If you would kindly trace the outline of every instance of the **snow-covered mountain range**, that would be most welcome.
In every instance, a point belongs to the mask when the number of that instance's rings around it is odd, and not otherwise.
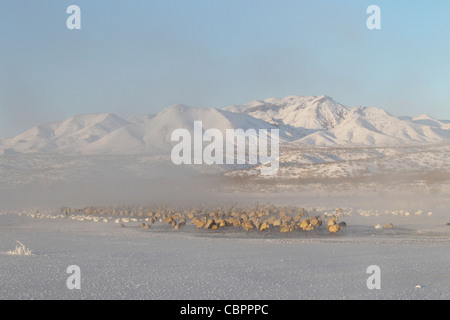
[[[287,144],[313,146],[395,146],[450,142],[450,121],[441,121],[425,115],[416,118],[406,117],[396,117],[379,108],[355,107],[348,107],[338,103],[328,96],[290,96],[285,98],[272,98],[254,101],[244,105],[235,105],[223,109],[192,107],[180,104],[166,108],[156,115],[142,115],[127,119],[108,113],[78,115],[60,122],[41,124],[13,138],[0,140],[0,154],[30,153],[83,154],[168,154],[175,143],[170,141],[171,134],[175,129],[184,128],[193,131],[193,121],[202,120],[204,129],[215,128],[223,132],[227,129],[280,129],[281,144]]]

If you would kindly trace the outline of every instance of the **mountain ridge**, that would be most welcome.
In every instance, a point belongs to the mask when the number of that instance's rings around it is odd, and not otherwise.
[[[283,98],[270,98],[253,101],[243,105],[235,105],[220,109],[215,108],[193,107],[181,104],[174,105],[164,109],[157,114],[144,114],[125,119],[111,113],[84,114],[71,117],[62,121],[38,125],[12,138],[0,140],[0,154],[40,153],[75,154],[169,154],[174,143],[169,140],[174,129],[184,128],[192,132],[194,121],[202,121],[204,129],[215,128],[223,132],[227,129],[279,129],[281,143],[295,143],[313,146],[390,146],[450,142],[450,122],[433,118],[427,115],[416,117],[397,117],[380,108],[372,107],[351,107],[342,105],[326,95],[320,96],[290,96]]]

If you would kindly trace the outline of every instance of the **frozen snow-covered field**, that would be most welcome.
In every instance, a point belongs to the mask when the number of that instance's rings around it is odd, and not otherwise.
[[[190,228],[175,231],[162,224],[153,226],[149,231],[138,228],[138,222],[128,224],[123,229],[112,221],[74,220],[50,212],[37,215],[18,211],[0,214],[0,299],[450,299],[450,293],[450,227],[442,223],[450,217],[437,212],[406,215],[406,210],[387,212],[376,210],[347,210],[345,218],[349,226],[338,234],[320,233],[307,233],[289,234],[271,233],[263,235],[241,232],[226,233]],[[81,290],[69,290],[65,284],[69,275],[66,271],[71,264],[81,268]],[[369,276],[366,271],[370,265],[378,265],[381,270],[381,290],[368,290],[366,283]],[[17,239],[33,251],[31,256],[7,255],[7,251],[14,249]],[[393,229],[374,229],[375,224],[394,223]]]
[[[223,168],[213,168],[205,175],[198,175],[199,168],[170,166],[165,159],[157,156],[19,155],[3,155],[0,160],[0,299],[450,299],[450,196],[448,145],[423,147],[341,149],[337,148],[312,148],[282,153],[280,175],[266,179],[254,176],[249,168],[223,175]],[[138,227],[139,221],[127,223],[123,229],[110,218],[77,220],[61,216],[58,208],[63,206],[82,207],[92,205],[138,205],[161,201],[169,202],[213,203],[217,200],[224,202],[272,203],[276,205],[293,205],[316,210],[320,214],[342,208],[347,228],[336,234],[321,232],[284,234],[273,232],[262,234],[220,230],[196,230],[191,224],[177,231],[158,223],[147,230]],[[81,270],[81,290],[69,290],[66,285],[69,265],[78,265]],[[367,289],[367,267],[377,265],[381,270],[381,290]],[[8,255],[8,251],[15,250],[18,240],[32,251],[32,255]],[[392,229],[374,227],[393,223]]]

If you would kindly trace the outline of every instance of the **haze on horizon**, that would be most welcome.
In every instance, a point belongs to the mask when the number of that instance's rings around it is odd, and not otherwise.
[[[251,0],[239,1],[198,0],[189,2],[179,0],[157,1],[75,1],[81,9],[82,30],[71,31],[66,28],[67,8],[73,1],[48,0],[44,3],[24,0],[5,0],[0,3],[0,111],[0,138],[14,136],[40,123],[62,120],[74,115],[86,113],[112,112],[124,118],[139,114],[157,113],[164,108],[177,103],[219,108],[265,98],[295,95],[327,95],[347,106],[359,105],[380,107],[395,115],[417,116],[425,113],[439,119],[450,119],[449,61],[450,3],[435,3],[379,0],[375,3],[381,8],[382,29],[373,31],[366,29],[367,8],[373,2],[352,0],[342,3],[329,0],[319,2],[294,0],[268,1]]]

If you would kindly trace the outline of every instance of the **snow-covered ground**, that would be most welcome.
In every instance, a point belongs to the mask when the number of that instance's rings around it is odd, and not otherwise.
[[[348,148],[340,147],[309,147],[297,145],[291,145],[280,150],[280,164],[279,173],[275,176],[265,176],[266,179],[278,178],[291,179],[313,179],[324,178],[328,179],[339,178],[366,177],[384,175],[396,175],[405,174],[410,176],[415,174],[430,175],[428,180],[432,180],[432,174],[441,171],[444,175],[450,170],[450,144],[432,144],[417,146]],[[256,176],[260,174],[258,168],[251,168],[246,170],[228,170],[227,175],[232,176]]]
[[[256,235],[243,232],[228,233],[205,230],[198,232],[190,228],[175,231],[162,224],[145,230],[130,222],[124,229],[112,222],[77,221],[50,213],[42,213],[40,218],[32,213],[13,212],[0,214],[0,299],[7,299],[388,299],[450,299],[450,257],[448,250],[450,242],[449,227],[439,222],[444,217],[434,218],[438,213],[405,216],[405,211],[396,215],[380,212],[351,212],[344,217],[349,226],[338,234],[320,233],[276,234]],[[69,290],[65,284],[69,276],[66,271],[69,265],[78,265],[81,271],[81,290]],[[380,266],[381,273],[381,290],[367,289],[367,268],[372,265]],[[33,251],[31,256],[13,256],[5,253],[15,247],[17,239]],[[374,224],[394,222],[394,229],[374,229]]]

